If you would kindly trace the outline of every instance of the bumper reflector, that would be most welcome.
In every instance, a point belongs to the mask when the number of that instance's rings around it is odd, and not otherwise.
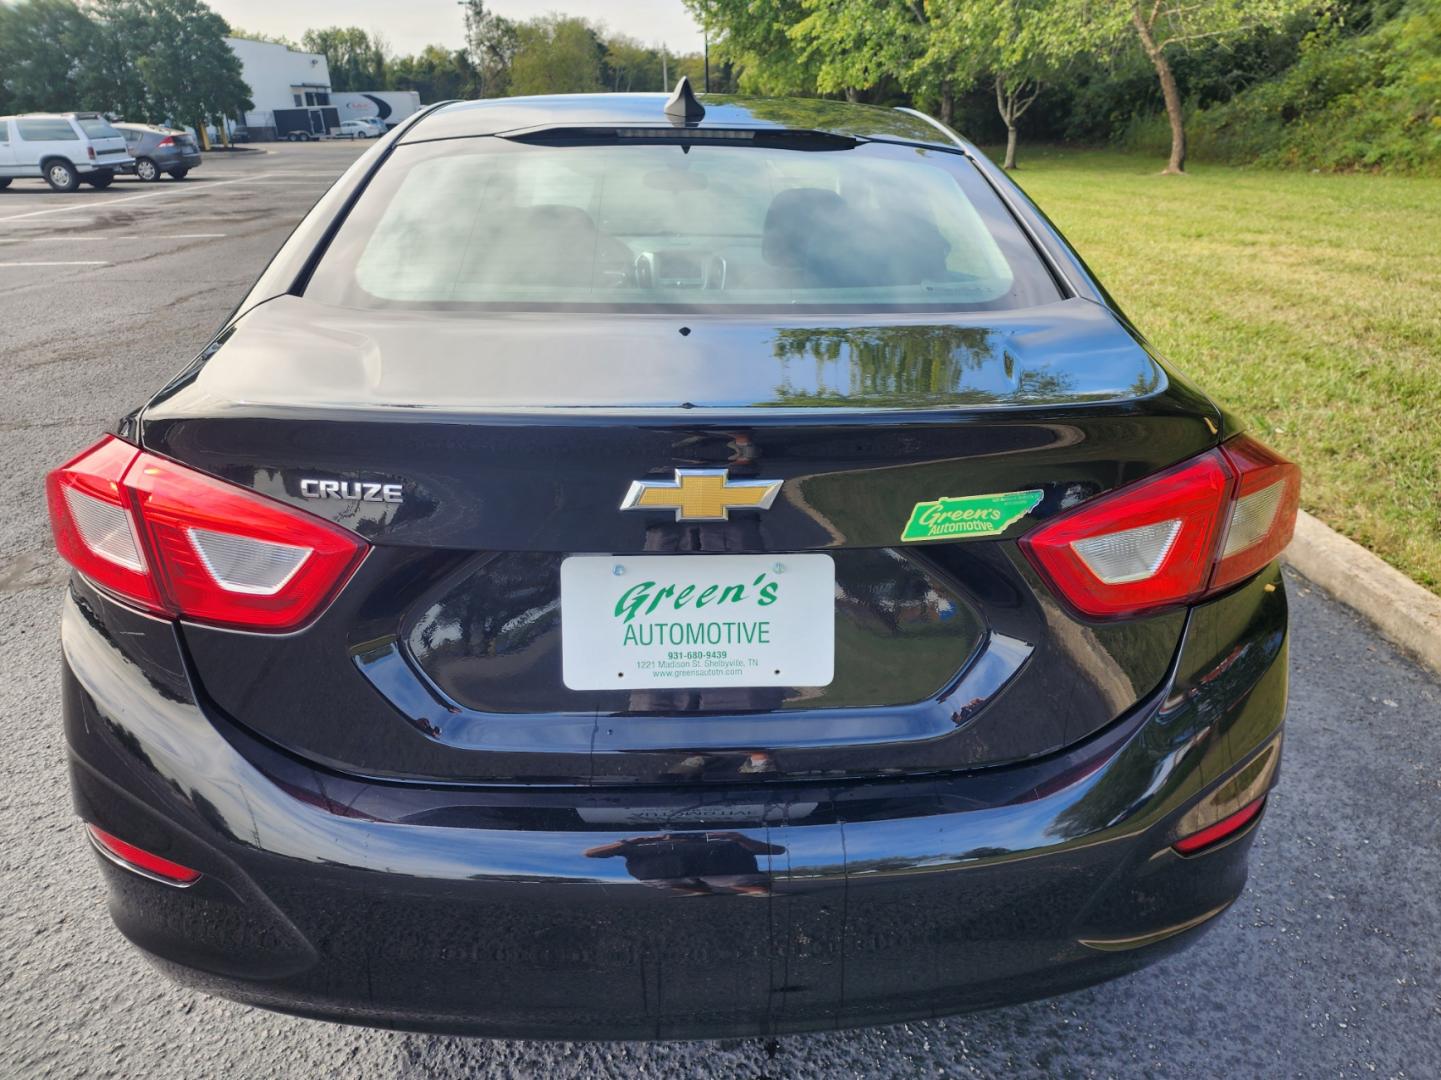
[[[1173,847],[1180,854],[1187,855],[1196,853],[1217,843],[1238,832],[1248,825],[1262,810],[1266,800],[1261,798],[1218,822],[1200,831],[1175,841]]]
[[[194,883],[201,876],[199,872],[152,853],[121,840],[91,824],[86,824],[91,841],[102,854],[118,865],[141,875],[173,886],[184,887]]]

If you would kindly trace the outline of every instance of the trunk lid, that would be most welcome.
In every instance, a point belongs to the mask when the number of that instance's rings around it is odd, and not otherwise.
[[[1109,723],[1161,683],[1185,622],[1181,612],[1110,624],[1082,624],[1051,599],[1013,542],[1048,515],[1214,445],[1215,408],[1164,371],[1107,310],[1083,300],[965,317],[809,318],[359,313],[286,296],[253,308],[142,414],[145,447],[332,520],[365,536],[375,548],[342,595],[311,627],[283,638],[184,627],[202,690],[227,717],[325,765],[367,775],[464,781],[590,783],[891,774],[977,767],[1051,752]],[[560,572],[570,555],[626,556],[700,554],[749,555],[761,573],[797,553],[823,553],[834,563],[835,678],[826,686],[571,690],[562,675]],[[677,522],[671,512],[621,512],[633,482],[672,483],[678,469],[726,470],[730,479],[782,481],[773,506],[710,522]],[[900,540],[917,505],[948,497],[1039,491],[1033,507],[992,536],[914,543]]]

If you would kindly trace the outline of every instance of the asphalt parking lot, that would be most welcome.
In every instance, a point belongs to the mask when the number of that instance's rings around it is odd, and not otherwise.
[[[1398,655],[1347,610],[1288,572],[1294,611],[1292,700],[1283,775],[1256,846],[1247,893],[1192,950],[1128,979],[1054,1000],[964,1017],[764,1043],[544,1044],[451,1039],[360,1030],[261,1013],[170,987],[111,928],[93,858],[68,803],[59,720],[56,618],[62,576],[49,546],[41,482],[43,472],[84,447],[202,348],[297,220],[362,147],[305,143],[208,157],[189,180],[146,185],[124,178],[107,190],[55,195],[38,182],[18,181],[0,195],[0,425],[7,450],[0,462],[10,512],[0,516],[0,617],[5,677],[0,682],[0,860],[4,881],[0,925],[0,1077],[645,1076],[1365,1077],[1435,1078],[1441,1067],[1441,682]]]

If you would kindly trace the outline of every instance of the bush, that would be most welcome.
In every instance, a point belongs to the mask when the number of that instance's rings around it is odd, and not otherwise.
[[[1335,17],[1324,21],[1301,40],[1297,61],[1274,79],[1257,83],[1225,103],[1188,109],[1187,131],[1192,159],[1318,169],[1441,173],[1441,0],[1410,0],[1388,19],[1372,19],[1361,34]],[[1133,149],[1155,152],[1169,144],[1164,116],[1150,115],[1134,119],[1122,132],[1119,141]]]

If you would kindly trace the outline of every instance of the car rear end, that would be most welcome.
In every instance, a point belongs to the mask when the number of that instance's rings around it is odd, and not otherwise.
[[[202,155],[195,137],[185,130],[179,129],[159,129],[151,154],[163,171],[189,170],[198,167],[202,161]]]
[[[617,118],[485,131],[486,105],[444,108],[362,158],[297,231],[239,315],[189,369],[108,439],[51,475],[57,545],[76,570],[64,612],[66,719],[76,803],[101,854],[118,926],[176,978],[254,1004],[335,1020],[532,1038],[682,1037],[766,1033],[934,1015],[1059,992],[1129,971],[1188,942],[1234,900],[1279,755],[1286,686],[1286,604],[1274,560],[1294,521],[1298,475],[1148,353],[1024,197],[988,166],[917,121],[838,106],[827,127],[735,108],[682,132],[637,115],[645,97],[616,102]]]
[[[85,150],[84,159],[76,154],[75,167],[83,174],[99,171],[119,172],[133,167],[134,163],[123,136],[103,115],[92,113],[78,113],[70,115],[69,120],[81,133]]]
[[[127,141],[135,158],[147,158],[153,162],[158,172],[188,171],[199,166],[202,161],[202,155],[195,137],[186,130],[149,125],[134,124],[130,125],[117,125],[128,137]],[[125,170],[132,173],[137,170],[133,164]]]

